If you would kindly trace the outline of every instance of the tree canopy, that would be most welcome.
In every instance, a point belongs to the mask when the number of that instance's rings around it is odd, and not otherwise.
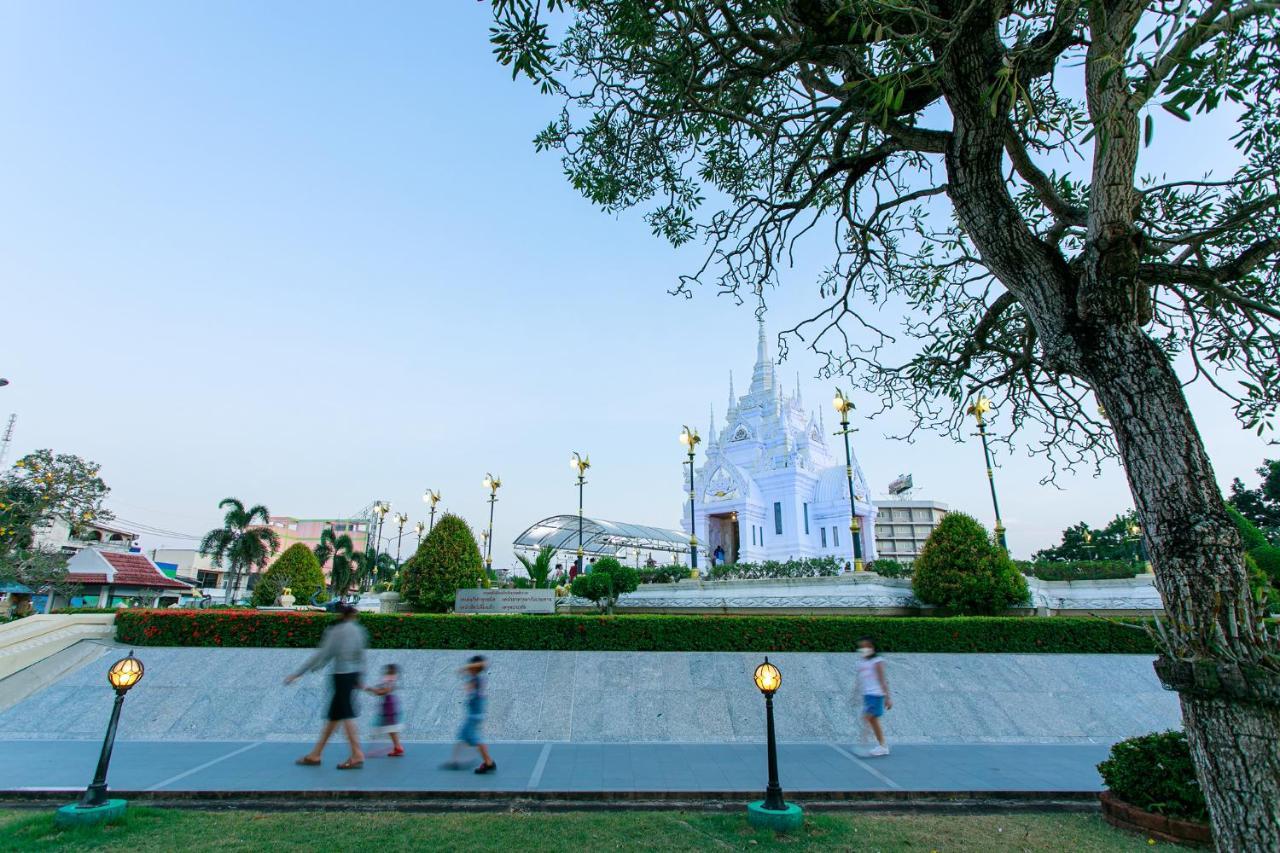
[[[701,239],[709,246],[705,263],[678,282],[679,292],[707,282],[738,298],[762,298],[806,247],[827,257],[817,288],[823,306],[782,336],[826,355],[828,371],[850,373],[887,406],[909,403],[921,425],[960,434],[965,399],[980,387],[995,397],[1010,429],[1032,420],[1044,428],[1039,448],[1054,463],[1096,459],[1116,449],[1069,346],[1073,322],[1092,318],[1139,323],[1166,354],[1184,354],[1188,370],[1228,394],[1247,425],[1264,428],[1280,394],[1280,311],[1275,304],[1275,260],[1280,251],[1279,104],[1273,83],[1280,66],[1272,4],[1213,2],[925,2],[890,0],[655,0],[493,0],[496,58],[565,101],[560,115],[535,137],[538,148],[560,152],[572,186],[608,212],[642,206],[653,232],[677,245]],[[1175,179],[1135,173],[1140,146],[1162,144],[1155,116],[1184,118],[1226,108],[1238,117],[1239,169],[1210,177],[1211,163]],[[1042,293],[1018,285],[1028,273],[1045,281]]]
[[[1280,460],[1267,459],[1255,472],[1263,480],[1258,487],[1248,490],[1239,478],[1233,479],[1230,491],[1230,502],[1242,515],[1266,534],[1273,544],[1280,544]]]
[[[1042,561],[1075,560],[1093,561],[1098,560],[1131,560],[1137,557],[1137,537],[1132,528],[1138,524],[1136,514],[1130,511],[1115,517],[1102,528],[1093,528],[1083,521],[1063,530],[1061,544],[1035,552],[1034,559]]]
[[[0,476],[0,553],[13,548],[27,548],[31,546],[35,528],[56,518],[65,520],[74,534],[91,522],[106,523],[115,516],[102,505],[110,491],[99,474],[100,466],[73,454],[56,454],[46,449],[36,451],[18,460],[11,470]]]
[[[1003,437],[1022,431],[1049,469],[1120,456],[1170,624],[1162,651],[1179,663],[1250,669],[1280,696],[1280,636],[1255,605],[1239,540],[1183,392],[1184,383],[1201,379],[1226,395],[1243,425],[1262,432],[1272,427],[1280,393],[1280,86],[1277,3],[1209,0],[491,0],[495,57],[563,103],[534,144],[559,154],[571,185],[607,212],[643,207],[652,231],[676,245],[702,240],[706,260],[676,284],[679,293],[707,283],[736,299],[764,300],[806,251],[823,259],[815,310],[783,331],[781,350],[796,342],[826,356],[826,374],[847,374],[886,407],[905,406],[918,429],[935,428],[960,438],[968,401],[977,393],[993,399]],[[1179,697],[1219,844],[1230,849],[1280,849],[1280,758],[1255,746],[1280,739],[1280,708],[1229,692],[1243,676],[1222,677],[1213,696],[1162,668]],[[1156,116],[1196,122],[1200,134],[1219,130],[1236,145],[1238,164],[1223,168],[1180,148],[1187,174],[1145,174],[1138,155],[1170,144]]]

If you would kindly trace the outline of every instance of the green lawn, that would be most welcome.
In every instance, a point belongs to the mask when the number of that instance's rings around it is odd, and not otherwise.
[[[1097,815],[1072,813],[984,815],[825,813],[809,814],[803,831],[788,837],[749,830],[744,814],[685,812],[495,813],[458,814],[334,812],[210,812],[137,808],[120,825],[70,831],[55,828],[50,811],[0,811],[0,850],[125,850],[135,853],[147,851],[339,850],[489,850],[507,853],[523,850],[756,850],[782,848],[791,850],[930,851],[1137,851],[1151,848],[1147,839],[1110,828]]]

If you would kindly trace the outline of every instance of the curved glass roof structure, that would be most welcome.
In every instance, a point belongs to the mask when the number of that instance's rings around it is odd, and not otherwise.
[[[633,549],[679,553],[687,552],[689,545],[688,534],[675,530],[642,525],[584,518],[582,524],[584,554],[598,556],[617,556],[620,552]],[[517,537],[513,544],[515,550],[537,550],[547,545],[558,551],[576,551],[578,544],[578,516],[565,514],[549,517],[532,525]]]

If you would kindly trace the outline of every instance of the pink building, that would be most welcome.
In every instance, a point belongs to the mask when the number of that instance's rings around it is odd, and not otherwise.
[[[305,519],[285,516],[273,515],[269,519],[269,527],[279,536],[280,544],[277,556],[292,545],[300,542],[312,549],[319,544],[323,531],[331,526],[338,535],[346,534],[350,537],[357,553],[366,551],[371,535],[372,520],[364,518]],[[329,567],[325,565],[325,571],[327,576]]]

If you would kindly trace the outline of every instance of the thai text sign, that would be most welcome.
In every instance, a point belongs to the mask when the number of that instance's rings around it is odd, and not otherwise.
[[[455,595],[455,613],[522,613],[551,614],[555,612],[555,592],[549,589],[458,589]]]

